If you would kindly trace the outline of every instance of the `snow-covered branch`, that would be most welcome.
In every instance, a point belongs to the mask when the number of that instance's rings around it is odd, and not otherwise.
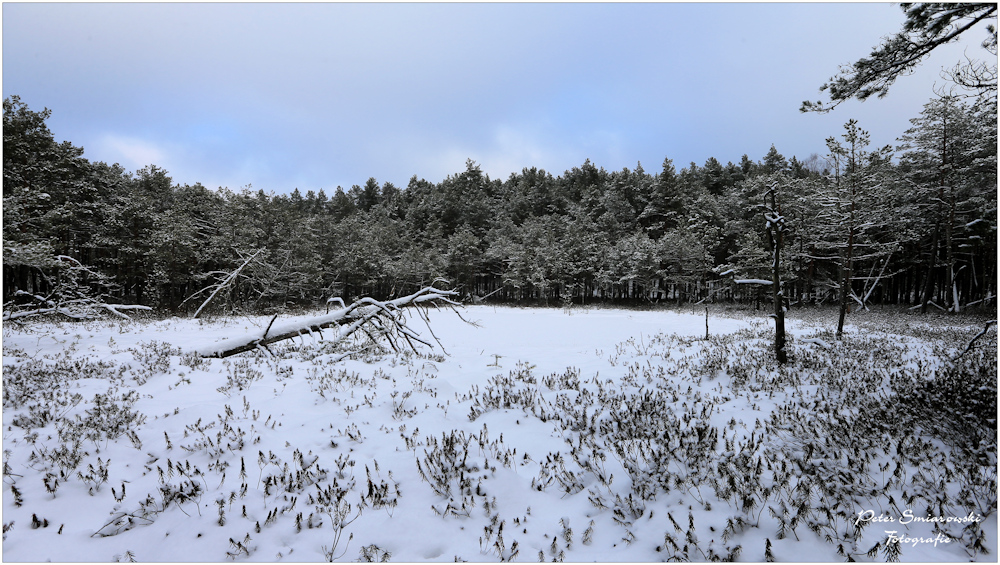
[[[152,310],[149,306],[133,305],[109,304],[101,302],[85,300],[78,300],[60,305],[24,310],[9,311],[4,313],[2,317],[2,321],[11,321],[23,318],[53,314],[60,314],[75,320],[86,320],[96,317],[96,310],[105,310],[121,318],[130,319],[130,317],[118,310]]]
[[[105,311],[121,318],[130,319],[128,315],[124,314],[121,310],[151,310],[149,306],[114,304],[110,304],[103,301],[101,296],[89,294],[84,291],[72,292],[66,292],[66,288],[59,287],[50,296],[46,297],[20,290],[13,292],[14,296],[26,297],[38,303],[34,305],[5,306],[6,311],[2,314],[2,321],[11,321],[55,314],[61,315],[74,320],[85,320],[97,317],[99,313]],[[71,269],[81,270],[100,277],[72,258],[67,256],[58,256],[57,258],[72,265]],[[80,297],[67,299],[66,295],[75,295]]]
[[[200,305],[193,315],[194,319],[198,319],[202,311],[215,297],[221,291],[226,288],[239,276],[240,272],[258,256],[264,249],[262,248],[245,260],[243,264],[235,270],[230,273],[224,280],[214,285],[215,288],[208,298]]]
[[[461,304],[451,299],[459,294],[455,291],[427,287],[411,295],[388,301],[379,301],[369,298],[363,298],[348,306],[320,316],[295,320],[281,324],[272,324],[263,332],[238,336],[203,347],[197,353],[203,357],[216,357],[221,358],[261,348],[271,344],[303,335],[322,334],[322,330],[337,326],[344,326],[333,343],[340,341],[371,323],[381,326],[380,333],[395,350],[395,338],[403,338],[412,348],[414,340],[427,345],[417,334],[407,326],[402,315],[402,309],[413,306],[436,305],[461,306]]]
[[[993,326],[997,325],[997,320],[992,320],[987,322],[981,331],[968,342],[966,349],[955,357],[953,361],[957,360],[973,349],[975,342],[982,337],[988,333],[989,329]]]

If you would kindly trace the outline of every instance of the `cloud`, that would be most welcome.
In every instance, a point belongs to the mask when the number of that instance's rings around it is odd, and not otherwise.
[[[362,184],[370,177],[404,186],[413,174],[433,182],[463,171],[469,157],[493,178],[504,179],[526,167],[541,167],[555,175],[589,160],[610,171],[642,164],[652,171],[668,156],[680,167],[709,158],[737,162],[743,153],[762,159],[772,143],[787,157],[825,151],[823,139],[838,134],[847,118],[858,118],[876,145],[893,142],[930,96],[940,68],[961,60],[961,45],[942,47],[910,77],[902,77],[886,100],[846,103],[832,115],[799,114],[801,100],[821,98],[818,88],[840,65],[867,54],[880,36],[898,29],[904,17],[898,7],[881,4],[718,4],[674,3],[635,4],[101,3],[18,3],[4,5],[3,94],[17,94],[34,109],[53,108],[50,126],[56,136],[87,148],[87,157],[137,169],[153,163],[168,170],[176,182],[235,188],[246,185],[282,192]],[[970,54],[976,54],[983,34],[972,33]]]
[[[169,169],[170,160],[168,156],[168,151],[157,144],[137,137],[112,133],[107,133],[99,137],[92,152],[95,155],[99,155],[98,159],[111,163],[118,163],[130,170],[140,169],[148,165],[152,164]]]
[[[574,167],[582,165],[587,158],[607,167],[609,160],[617,165],[623,154],[621,134],[607,130],[588,130],[563,139],[563,132],[553,132],[544,122],[538,125],[505,123],[493,125],[486,135],[476,138],[470,136],[456,143],[454,139],[443,140],[439,143],[427,139],[421,147],[410,143],[405,151],[398,151],[398,155],[407,155],[406,166],[413,167],[413,174],[433,182],[464,171],[466,159],[473,159],[491,179],[505,180],[513,173],[519,173],[525,168],[537,167],[557,176]],[[620,166],[634,166],[635,162],[631,161]]]

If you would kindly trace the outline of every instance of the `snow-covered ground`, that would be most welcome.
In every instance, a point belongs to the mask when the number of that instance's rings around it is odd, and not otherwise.
[[[270,317],[4,326],[3,495],[4,561],[320,561],[325,560],[646,562],[675,558],[802,561],[870,560],[897,556],[904,561],[996,560],[996,454],[972,476],[947,443],[911,427],[915,420],[895,420],[899,374],[921,376],[939,363],[929,337],[851,332],[840,344],[823,328],[790,320],[792,362],[788,369],[773,366],[766,322],[712,316],[706,342],[704,315],[598,309],[525,309],[478,306],[462,309],[469,326],[450,311],[431,311],[429,328],[417,317],[410,326],[444,346],[415,355],[373,351],[338,362],[323,341],[309,337],[270,346],[277,359],[258,352],[207,361],[191,353],[224,338],[265,327]],[[980,529],[989,555],[968,553]],[[938,521],[926,521],[928,507]]]

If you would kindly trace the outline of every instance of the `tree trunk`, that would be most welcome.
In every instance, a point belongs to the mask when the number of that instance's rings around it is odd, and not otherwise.
[[[780,259],[783,242],[784,220],[776,203],[776,196],[777,184],[771,186],[770,194],[771,200],[771,210],[765,213],[767,224],[767,229],[772,245],[772,299],[774,308],[775,330],[775,350],[776,360],[782,364],[787,363],[787,354],[785,349],[786,341],[784,318],[784,305],[780,274]]]
[[[855,231],[854,220],[855,196],[852,187],[851,209],[846,254],[843,265],[843,277],[841,285],[840,301],[838,325],[836,335],[838,339],[842,337],[844,324],[846,316],[849,310],[848,301],[849,294],[852,292],[853,268],[853,250]]]
[[[960,307],[955,278],[955,259],[952,240],[955,218],[955,203],[954,188],[950,189],[951,195],[949,202],[950,206],[949,211],[949,219],[945,229],[946,256],[947,268],[947,291],[946,300],[951,303],[946,305],[949,310],[956,313],[960,312]]]
[[[934,285],[934,268],[936,264],[936,259],[939,236],[939,223],[936,223],[934,229],[928,264],[927,273],[920,312],[926,313],[928,304],[930,301]]]

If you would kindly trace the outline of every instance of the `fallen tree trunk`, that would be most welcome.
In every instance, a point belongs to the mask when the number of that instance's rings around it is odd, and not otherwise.
[[[450,298],[456,296],[458,292],[426,287],[416,293],[389,301],[382,302],[369,298],[363,298],[349,306],[324,315],[275,325],[273,320],[263,332],[230,338],[202,348],[196,352],[203,358],[223,358],[257,349],[266,349],[267,345],[303,335],[322,334],[322,330],[337,326],[345,326],[333,343],[342,340],[368,324],[380,326],[380,332],[394,349],[398,349],[394,339],[401,336],[413,348],[413,341],[429,345],[407,326],[402,315],[402,308],[423,305],[440,305],[461,306]]]

